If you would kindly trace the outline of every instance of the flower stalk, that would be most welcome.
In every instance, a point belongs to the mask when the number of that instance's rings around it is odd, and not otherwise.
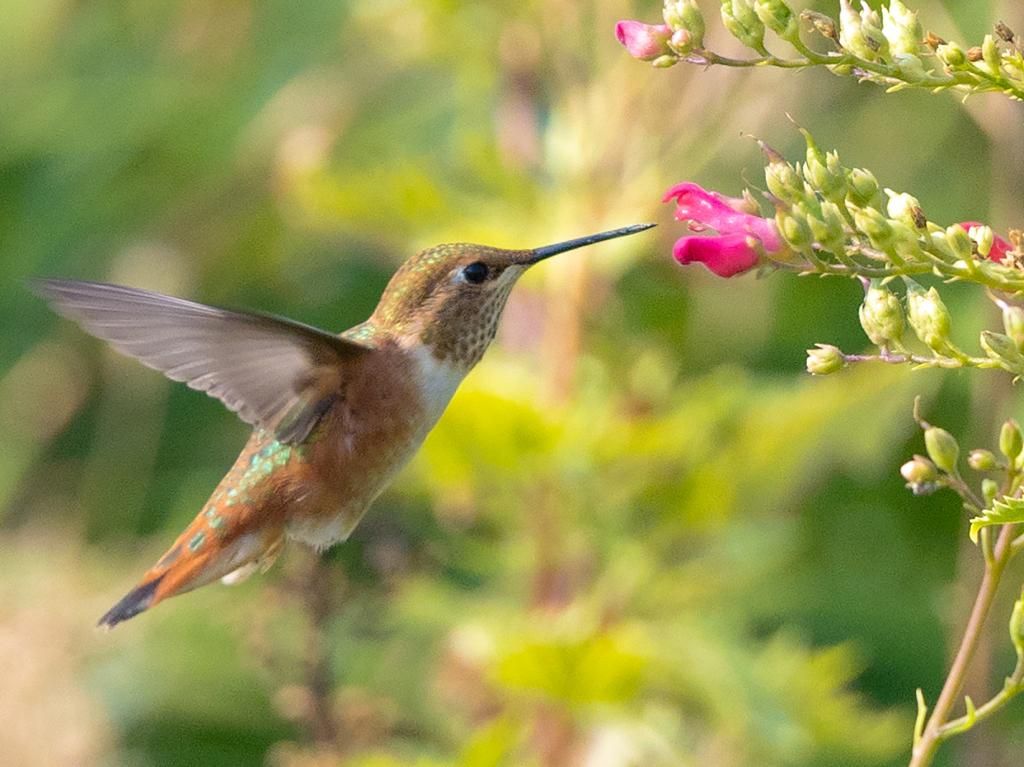
[[[966,49],[933,33],[924,34],[916,13],[909,10],[900,0],[891,0],[878,11],[862,2],[858,10],[849,0],[840,0],[838,19],[816,11],[805,10],[798,15],[782,0],[722,0],[721,21],[726,30],[755,55],[739,58],[723,55],[703,46],[705,22],[698,9],[682,16],[676,9],[680,6],[696,6],[688,0],[666,0],[664,23],[687,44],[673,46],[655,59],[635,55],[627,44],[627,50],[636,58],[650,61],[660,68],[682,63],[739,68],[766,67],[793,69],[823,68],[838,76],[847,76],[881,85],[891,91],[913,88],[939,92],[947,89],[964,93],[998,92],[1019,100],[1024,99],[1024,58],[1021,38],[1001,21],[978,45]],[[782,56],[771,52],[765,39],[768,33],[790,50]],[[812,42],[804,42],[805,33]]]

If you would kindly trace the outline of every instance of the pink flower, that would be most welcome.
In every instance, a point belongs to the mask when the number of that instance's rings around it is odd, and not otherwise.
[[[672,35],[672,30],[666,25],[651,25],[633,20],[623,20],[616,23],[616,36],[620,43],[624,45],[630,55],[639,60],[649,61],[664,55],[671,53],[668,42]]]
[[[988,258],[995,261],[1002,262],[1006,260],[1007,255],[1013,248],[1011,244],[1006,240],[998,235],[995,235],[991,249]],[[982,222],[972,221],[966,221],[958,223],[968,233],[971,227],[983,226]]]
[[[717,236],[698,237],[688,236],[680,238],[674,245],[673,256],[682,264],[697,262],[704,263],[709,270],[721,277],[730,277],[750,270],[760,263],[765,253],[777,253],[785,248],[774,221],[753,214],[746,200],[728,197],[704,189],[695,183],[687,182],[671,187],[663,198],[664,203],[674,199],[676,204],[675,219],[689,221],[690,231],[700,232],[710,228],[718,232]]]

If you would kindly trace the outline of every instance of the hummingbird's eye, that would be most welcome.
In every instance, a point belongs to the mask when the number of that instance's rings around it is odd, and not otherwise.
[[[475,284],[479,284],[487,279],[489,271],[487,265],[482,262],[474,262],[463,268],[462,275],[467,282]]]

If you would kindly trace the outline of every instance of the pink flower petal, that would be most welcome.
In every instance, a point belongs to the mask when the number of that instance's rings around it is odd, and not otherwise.
[[[616,36],[618,40],[627,50],[630,55],[640,60],[649,61],[672,52],[667,44],[673,32],[667,25],[651,25],[633,20],[623,20],[616,23]]]
[[[713,237],[685,237],[678,239],[673,248],[673,256],[680,264],[702,263],[716,275],[727,278],[748,271],[758,265],[761,259],[761,255],[757,247],[757,238],[742,234],[732,234]]]
[[[779,252],[783,247],[783,243],[777,231],[774,221],[754,215],[736,207],[740,205],[746,206],[746,201],[736,198],[729,198],[714,192],[709,192],[693,182],[685,182],[670,188],[663,198],[663,202],[676,201],[675,219],[691,221],[690,226],[709,227],[724,235],[744,234],[758,239],[768,253]]]
[[[1005,261],[1008,253],[1013,249],[1010,243],[999,235],[995,235],[988,259],[1000,262]],[[965,221],[958,224],[966,231],[969,231],[971,227],[983,226],[983,222],[971,221]]]

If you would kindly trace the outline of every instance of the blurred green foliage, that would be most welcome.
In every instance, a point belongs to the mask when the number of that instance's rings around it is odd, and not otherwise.
[[[911,499],[895,470],[921,444],[909,412],[914,393],[925,394],[929,418],[977,442],[1014,409],[1019,395],[966,376],[869,369],[815,381],[802,376],[803,349],[822,339],[852,350],[861,345],[856,285],[785,278],[723,282],[670,263],[669,246],[680,231],[657,201],[662,189],[686,178],[734,192],[761,167],[747,131],[789,151],[801,143],[785,112],[891,187],[913,191],[935,220],[987,219],[998,229],[1021,223],[1013,128],[993,129],[995,103],[904,94],[888,97],[821,73],[651,71],[634,66],[611,36],[615,19],[657,11],[617,2],[266,2],[262,1],[0,2],[0,404],[0,751],[15,764],[274,765],[870,765],[900,764],[907,749],[915,686],[933,695],[945,673],[946,638],[964,607],[956,563],[966,524],[951,498]],[[34,274],[118,281],[222,304],[262,308],[338,331],[368,316],[392,269],[420,246],[459,239],[523,248],[649,218],[663,223],[655,235],[622,240],[543,265],[514,294],[496,347],[467,381],[418,458],[347,542],[319,562],[295,547],[271,573],[234,588],[212,587],[171,602],[106,636],[90,626],[194,515],[245,439],[245,428],[217,403],[168,382],[54,319],[22,286]],[[1013,764],[1024,737],[1020,712],[1011,711],[967,744],[994,764]],[[1001,9],[953,0],[923,4],[949,35],[977,36]],[[958,317],[976,306],[964,291]],[[1007,659],[987,663],[994,678]]]

